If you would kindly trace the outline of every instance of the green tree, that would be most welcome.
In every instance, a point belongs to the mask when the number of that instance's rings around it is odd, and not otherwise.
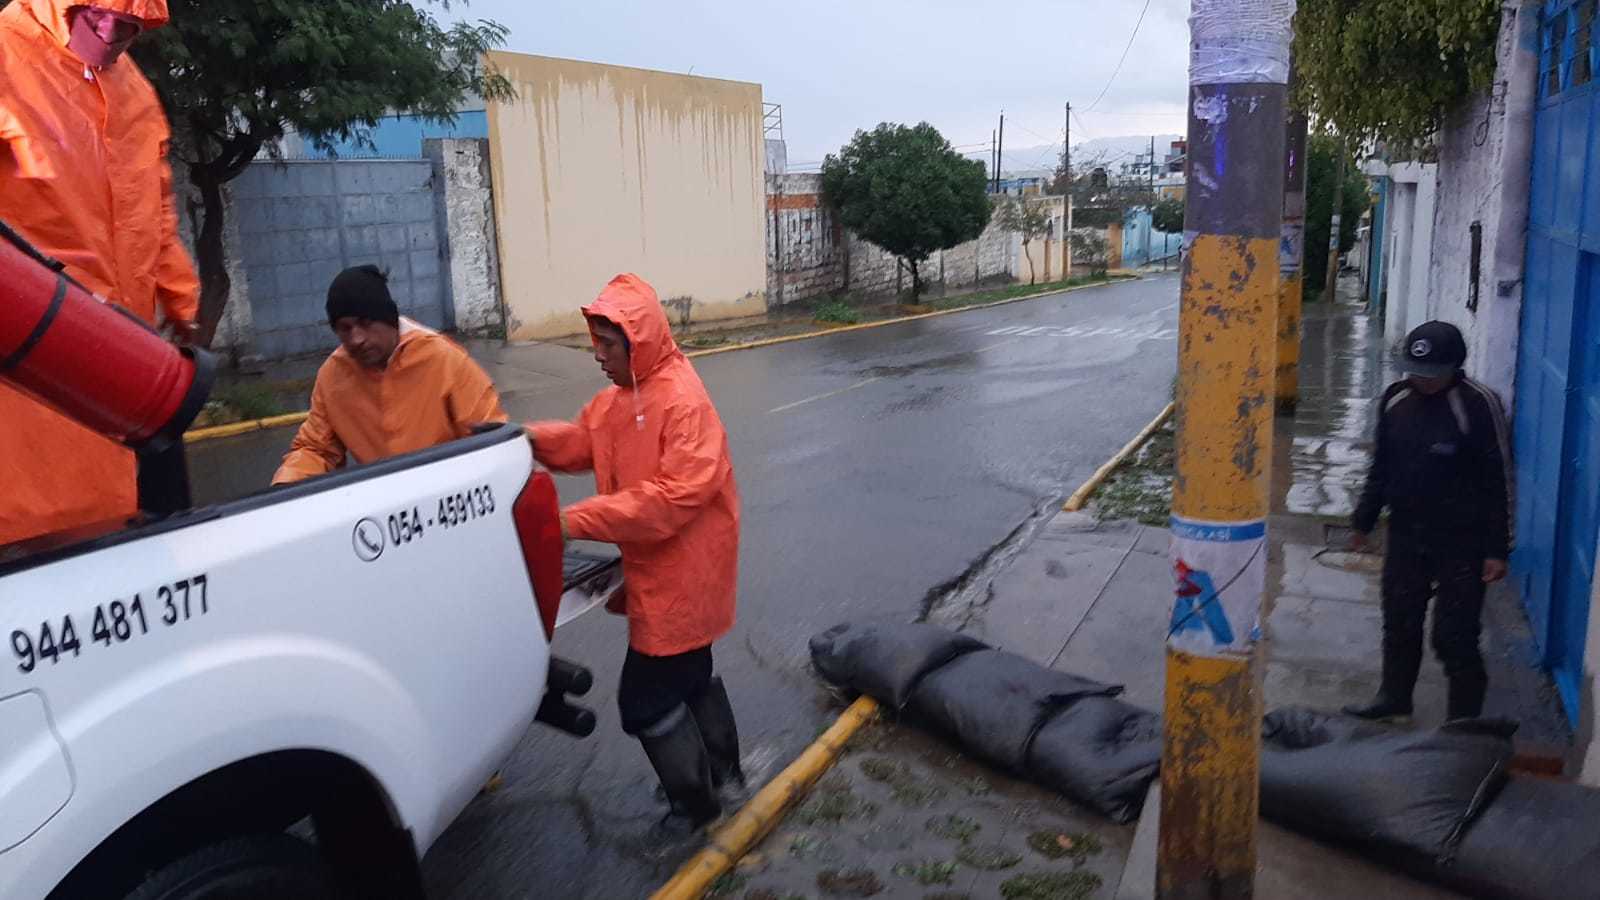
[[[1157,231],[1169,234],[1181,233],[1184,229],[1185,211],[1184,201],[1174,198],[1166,198],[1156,203],[1152,210],[1152,227]]]
[[[1426,143],[1438,129],[1446,111],[1491,84],[1496,63],[1495,50],[1501,16],[1501,0],[1301,0],[1295,19],[1294,45],[1298,76],[1297,103],[1320,120],[1331,123],[1356,146],[1379,140],[1400,154]]]
[[[1019,197],[1006,197],[999,200],[993,213],[996,224],[1005,231],[1018,234],[1021,238],[1030,273],[1029,285],[1036,283],[1035,269],[1029,250],[1032,241],[1043,238],[1051,227],[1051,217],[1046,207],[1041,203],[1030,203]]]
[[[1304,276],[1308,291],[1320,290],[1326,282],[1331,221],[1339,154],[1344,146],[1338,138],[1325,135],[1312,135],[1309,142],[1307,180],[1307,218],[1306,222]],[[1358,224],[1370,203],[1366,178],[1360,171],[1354,156],[1347,153],[1345,163],[1345,182],[1341,207],[1340,252],[1346,252],[1354,246]]]
[[[202,284],[200,319],[203,340],[209,342],[224,311],[230,287],[225,251],[223,185],[242,173],[264,151],[276,153],[278,140],[292,130],[320,147],[351,140],[370,145],[370,132],[384,116],[403,111],[436,122],[451,122],[464,98],[473,93],[496,99],[511,96],[510,82],[483,67],[483,53],[504,43],[507,29],[489,20],[444,27],[426,10],[395,0],[170,0],[171,24],[141,39],[132,52],[160,95],[176,134],[174,165],[184,165],[201,198],[203,215],[196,238],[196,257]]]
[[[987,180],[983,163],[960,156],[934,127],[924,122],[913,127],[885,122],[870,132],[860,131],[836,154],[829,154],[823,163],[821,176],[824,198],[836,210],[843,225],[896,257],[900,265],[910,269],[914,302],[921,294],[920,264],[935,252],[978,238],[989,221],[992,210],[986,192]]]

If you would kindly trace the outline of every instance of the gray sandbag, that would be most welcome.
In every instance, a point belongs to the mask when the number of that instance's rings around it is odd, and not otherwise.
[[[836,685],[861,692],[896,710],[903,708],[920,680],[928,673],[963,654],[986,649],[988,645],[971,637],[930,625],[898,622],[858,622],[841,624],[812,638],[810,648],[813,663],[824,678]]]
[[[1450,859],[1462,835],[1504,781],[1506,764],[1511,760],[1513,724],[1488,719],[1456,723],[1431,731],[1410,731],[1305,709],[1286,709],[1271,713],[1265,718],[1261,764],[1261,813],[1267,818],[1308,835],[1357,847],[1381,860],[1425,876]]]
[[[957,739],[961,745],[994,763],[1015,771],[1022,771],[1032,739],[1049,716],[1079,699],[1090,696],[1114,696],[1122,691],[1121,686],[1110,686],[1054,670],[1015,654],[997,650],[983,650],[962,655],[925,676],[911,697],[910,709],[917,716]]]
[[[1158,775],[1162,749],[1161,721],[1158,715],[1107,695],[1081,698],[1050,719],[1039,730],[1028,753],[1027,773],[1030,778],[1094,809],[1121,825],[1132,822],[1140,815],[1149,785]]]
[[[1469,895],[1496,900],[1566,900],[1570,898],[1600,896],[1600,790],[1530,777],[1512,777],[1465,832],[1457,849],[1453,863],[1440,869],[1439,880]]]

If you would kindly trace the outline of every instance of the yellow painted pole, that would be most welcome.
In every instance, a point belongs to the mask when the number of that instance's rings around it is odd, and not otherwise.
[[[1232,900],[1254,896],[1261,703],[1255,655],[1265,586],[1266,530],[1277,365],[1280,249],[1283,227],[1286,89],[1294,0],[1192,0],[1187,239],[1181,298],[1177,406],[1177,460],[1172,527],[1175,596],[1167,643],[1162,781],[1156,895],[1164,900]]]
[[[1302,336],[1303,277],[1305,234],[1308,118],[1304,112],[1291,108],[1287,122],[1282,238],[1280,249],[1281,288],[1280,292],[1277,379],[1277,405],[1280,412],[1292,412],[1297,404],[1299,387],[1298,374]],[[1290,83],[1291,98],[1296,76],[1291,68]]]

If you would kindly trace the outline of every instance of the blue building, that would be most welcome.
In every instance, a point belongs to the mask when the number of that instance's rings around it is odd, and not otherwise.
[[[295,159],[421,159],[423,140],[445,138],[488,139],[488,122],[486,110],[481,107],[459,112],[454,124],[430,122],[414,115],[394,115],[383,118],[369,135],[373,146],[363,146],[354,140],[335,143],[331,151],[320,150],[296,135],[285,138],[285,156]]]

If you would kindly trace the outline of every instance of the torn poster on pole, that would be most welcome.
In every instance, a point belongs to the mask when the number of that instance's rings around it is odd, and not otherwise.
[[[1175,591],[1168,643],[1176,650],[1202,655],[1248,652],[1260,635],[1259,608],[1265,585],[1265,519],[1243,522],[1209,522],[1172,517],[1172,557]]]

